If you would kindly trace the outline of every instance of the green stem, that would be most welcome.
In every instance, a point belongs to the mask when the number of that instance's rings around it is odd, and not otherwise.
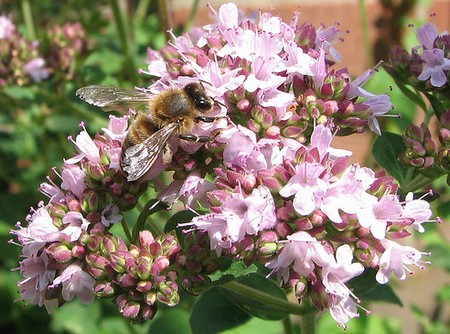
[[[253,300],[261,303],[268,304],[289,313],[303,316],[307,314],[315,313],[315,308],[311,306],[302,306],[298,304],[291,303],[285,300],[278,298],[249,286],[241,283],[237,281],[232,281],[224,284],[220,286],[221,288],[238,293],[252,299]]]
[[[370,41],[370,35],[368,18],[366,5],[364,0],[360,0],[358,1],[359,7],[359,13],[360,13],[363,37],[363,42],[364,48],[366,51],[366,58],[364,59],[367,59],[369,63],[369,67],[373,65],[373,54],[372,47]]]
[[[314,313],[310,313],[303,316],[301,321],[302,325],[302,333],[315,334],[316,332],[316,318]]]
[[[139,22],[143,21],[147,15],[148,9],[150,5],[151,0],[140,0],[136,9],[135,16],[135,20]]]
[[[122,219],[121,224],[122,227],[129,243],[133,243],[133,238],[131,233],[126,222],[125,223],[125,219]]]
[[[162,31],[166,33],[166,37],[167,35],[167,31],[172,28],[172,24],[169,11],[169,8],[166,0],[158,0],[158,12],[161,24]]]
[[[125,59],[125,67],[132,82],[135,86],[139,86],[139,78],[136,65],[135,56],[133,51],[132,40],[128,27],[127,21],[125,16],[122,11],[119,4],[119,0],[110,0],[116,23],[117,30],[119,35],[120,42],[124,53]]]
[[[193,3],[192,8],[188,19],[185,25],[184,30],[185,31],[189,31],[191,28],[193,24],[198,8],[200,1],[201,0],[194,0],[194,5]]]
[[[167,205],[163,203],[156,200],[149,200],[146,204],[139,215],[135,227],[133,228],[132,239],[133,241],[137,240],[140,231],[144,230],[145,225],[147,218],[156,212],[167,208]],[[154,236],[160,236],[163,232],[159,226],[155,224],[151,224],[149,229]]]
[[[26,27],[27,34],[29,39],[32,40],[36,40],[36,36],[32,13],[31,8],[29,1],[30,0],[22,0],[21,3],[21,7]]]
[[[292,324],[291,318],[289,316],[282,320],[284,331],[284,333],[289,334],[294,334],[294,330]]]

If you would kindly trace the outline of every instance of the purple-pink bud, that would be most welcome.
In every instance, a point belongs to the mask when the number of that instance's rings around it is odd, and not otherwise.
[[[139,313],[141,307],[139,303],[135,302],[127,302],[119,309],[125,318],[129,318],[133,319],[137,317]]]
[[[118,275],[118,276],[116,279],[116,280],[120,285],[121,287],[126,288],[133,288],[135,287],[137,282],[136,278],[132,275],[127,273],[127,274],[122,275]]]
[[[144,230],[139,232],[139,244],[142,248],[146,250],[150,250],[151,244],[153,244],[155,239],[154,238],[152,234],[149,230]]]
[[[244,99],[239,101],[238,100],[237,106],[236,104],[238,110],[240,110],[242,112],[248,112],[251,106],[251,104],[248,99]]]
[[[69,262],[72,258],[72,251],[68,249],[68,247],[60,243],[51,243],[45,250],[48,255],[52,257],[59,263],[65,263]]]
[[[169,259],[165,256],[161,256],[157,258],[152,265],[151,269],[153,277],[154,276],[158,276],[169,267],[170,263]]]
[[[116,284],[111,282],[106,281],[104,282],[100,282],[96,284],[94,288],[94,292],[97,296],[102,298],[113,297],[115,294]]]

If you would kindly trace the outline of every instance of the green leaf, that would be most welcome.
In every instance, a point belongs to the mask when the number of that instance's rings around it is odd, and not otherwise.
[[[194,334],[204,334],[217,333],[237,326],[249,320],[250,319],[250,315],[241,309],[216,288],[212,288],[201,295],[193,307],[190,320],[191,329]]]
[[[285,331],[282,322],[278,321],[268,321],[261,319],[253,317],[248,321],[241,325],[225,331],[220,334],[261,334],[262,332],[265,334],[276,334],[285,333]],[[297,331],[293,333],[298,333]]]
[[[122,66],[123,56],[118,53],[106,48],[101,48],[91,54],[85,61],[84,66],[88,66],[99,67],[104,74],[110,75],[115,74],[121,71]]]
[[[11,86],[7,86],[3,88],[3,92],[7,95],[14,99],[21,100],[25,99],[32,100],[35,98],[36,93],[31,87]]]
[[[417,169],[403,166],[398,159],[399,155],[406,150],[402,137],[399,135],[388,132],[383,132],[381,136],[377,137],[374,143],[372,152],[377,162],[391,175],[397,180],[401,188],[404,193],[415,190],[420,189],[420,187],[431,182],[431,178],[430,180],[418,172]]]
[[[161,312],[158,312],[159,316],[151,322],[151,326],[150,331],[151,333],[151,329],[155,329],[155,333],[162,334],[170,334],[174,333],[181,334],[190,334],[193,332],[190,330],[189,319],[189,313],[185,310],[177,308],[175,309],[166,309]]]
[[[349,284],[356,296],[365,301],[380,301],[397,305],[403,306],[401,301],[390,286],[386,284],[384,285],[379,284],[376,280],[376,270],[367,268],[363,274],[351,280]]]
[[[248,288],[249,293],[243,293],[243,291],[237,291],[235,283],[231,289],[228,285],[226,285],[220,288],[228,298],[243,310],[256,317],[266,320],[279,320],[283,319],[289,315],[289,312],[284,308],[277,305],[278,303],[271,302],[273,299],[281,301],[283,304],[287,302],[287,298],[285,292],[272,281],[258,274],[250,274],[235,281]],[[261,298],[254,298],[256,297],[263,297]]]
[[[221,265],[219,270],[208,276],[213,284],[218,285],[226,283],[234,280],[242,276],[257,272],[258,268],[253,264],[247,266],[241,261],[232,261],[224,257],[220,257],[216,260],[219,261]]]
[[[64,305],[64,307],[56,309],[52,317],[51,329],[56,332],[62,332],[78,334],[91,333],[98,333],[99,329],[98,325],[101,313],[100,308],[100,303],[94,303],[90,305],[84,305],[76,301],[72,301]]]
[[[183,223],[190,222],[197,214],[189,210],[183,210],[185,211],[180,211],[174,214],[166,223],[164,228],[164,232],[169,232],[173,230],[180,230],[177,228],[178,224]]]

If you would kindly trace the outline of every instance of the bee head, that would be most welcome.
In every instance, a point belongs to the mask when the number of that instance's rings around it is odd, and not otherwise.
[[[213,100],[207,95],[203,86],[199,83],[191,83],[186,85],[183,89],[193,104],[195,108],[203,112],[209,111],[213,106]]]

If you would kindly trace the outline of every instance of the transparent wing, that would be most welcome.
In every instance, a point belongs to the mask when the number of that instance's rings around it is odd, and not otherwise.
[[[135,109],[137,106],[145,104],[152,100],[152,96],[142,91],[136,90],[131,90],[117,87],[96,85],[92,85],[81,88],[76,91],[77,96],[84,101],[92,105],[100,107],[106,111],[116,110],[117,111],[128,111],[129,107]]]
[[[141,178],[149,171],[156,161],[158,157],[163,151],[171,134],[175,132],[179,126],[177,123],[172,123],[157,131],[151,136],[141,143],[128,148],[123,152],[122,161],[122,168],[127,174],[127,181],[134,181]]]

